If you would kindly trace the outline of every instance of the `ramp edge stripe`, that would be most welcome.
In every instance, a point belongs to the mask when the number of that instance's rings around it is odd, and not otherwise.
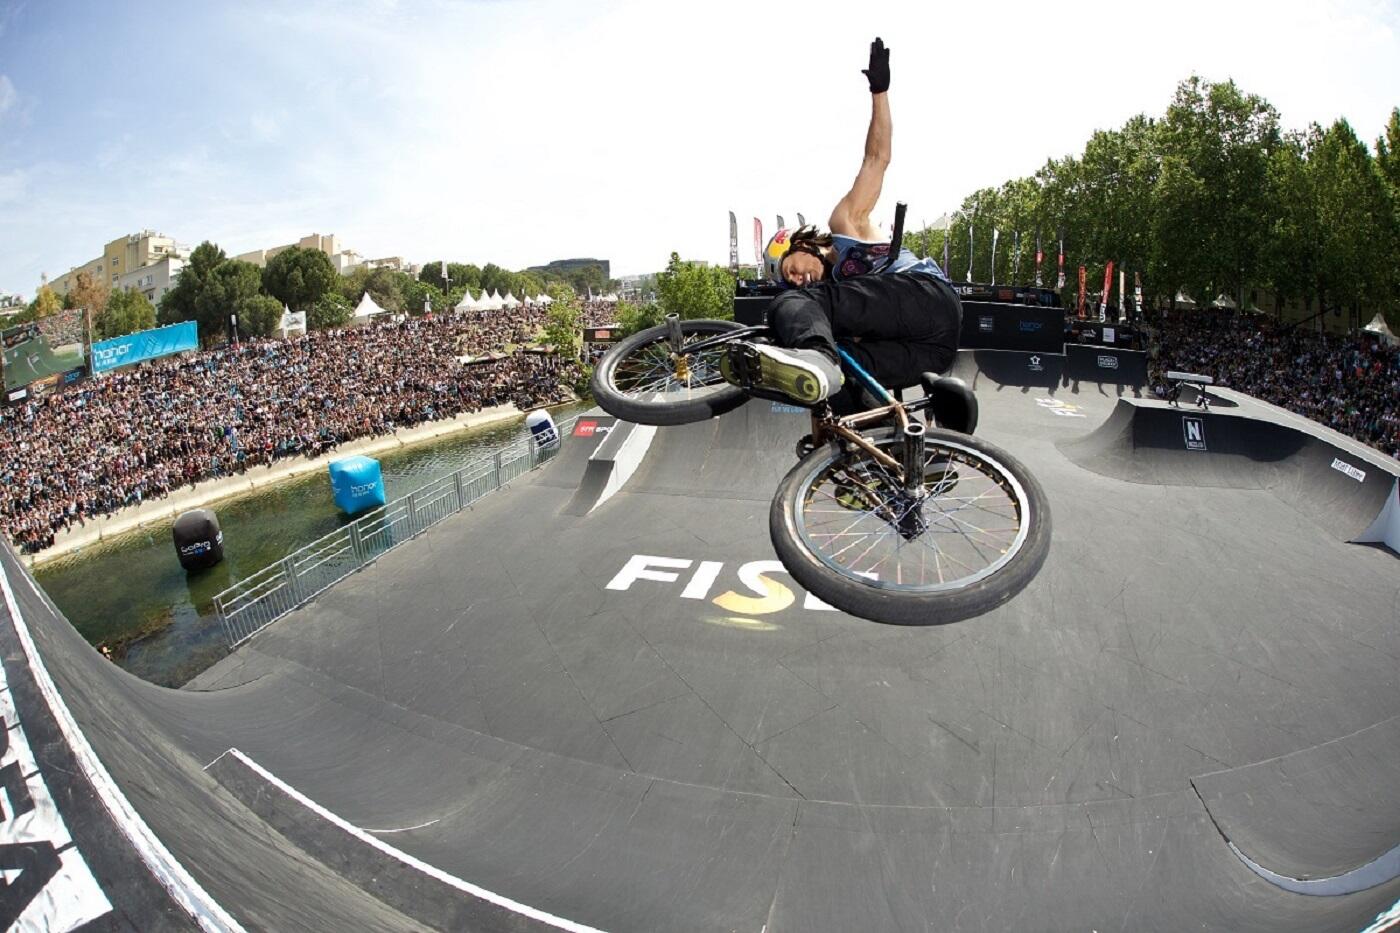
[[[135,851],[171,897],[205,930],[211,933],[243,933],[243,928],[186,870],[133,807],[104,766],[69,710],[47,670],[17,605],[6,568],[0,561],[0,588],[31,673],[84,775]],[[46,605],[52,606],[34,581],[26,574],[30,586]]]
[[[1317,896],[1334,896],[1350,894],[1376,887],[1400,876],[1400,845],[1370,862],[1342,874],[1325,878],[1313,879],[1296,879],[1276,873],[1258,864],[1240,850],[1233,841],[1226,840],[1230,849],[1244,864],[1261,877],[1280,888],[1294,893]]]
[[[507,910],[571,933],[605,933],[599,929],[562,918],[495,893],[459,878],[394,847],[353,825],[300,792],[264,768],[237,748],[229,748],[224,754],[235,758],[246,767],[296,801],[333,825],[380,852],[453,888]],[[224,755],[220,755],[205,768],[211,767]]]

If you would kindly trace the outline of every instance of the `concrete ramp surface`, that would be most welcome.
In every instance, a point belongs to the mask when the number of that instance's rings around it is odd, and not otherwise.
[[[40,774],[73,841],[52,834],[53,852],[80,854],[108,909],[53,929],[489,930],[730,931],[1362,931],[1400,900],[1400,878],[1376,870],[1343,893],[1292,890],[1283,881],[1354,875],[1400,844],[1393,794],[1400,743],[1400,562],[1389,551],[1345,543],[1377,463],[1340,444],[1333,456],[1368,474],[1361,481],[1332,467],[1324,446],[1335,442],[1243,398],[1205,423],[1206,454],[1235,459],[1239,472],[1186,459],[1180,413],[1140,404],[1112,383],[1044,383],[1027,355],[976,367],[984,433],[1035,471],[1057,516],[1045,567],[1018,596],[984,616],[926,629],[887,627],[847,616],[805,595],[775,561],[767,530],[768,503],[807,425],[805,414],[758,400],[712,422],[657,430],[631,477],[590,512],[570,514],[592,457],[567,452],[384,556],[262,632],[182,691],[160,689],[127,676],[84,643],[7,550],[0,557],[11,592],[0,633],[5,675],[28,743]],[[120,799],[106,803],[66,752],[73,740],[42,725],[50,702],[28,684],[38,663]],[[1229,437],[1267,439],[1268,450],[1231,449]],[[5,867],[7,905],[27,871]],[[1314,488],[1334,517],[1298,504]]]

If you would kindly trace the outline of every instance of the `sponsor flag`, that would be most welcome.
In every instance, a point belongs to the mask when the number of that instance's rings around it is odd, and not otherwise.
[[[1127,301],[1124,283],[1125,272],[1121,267],[1119,273],[1118,290],[1120,306],[1118,320],[1121,324],[1126,318],[1126,311]]]
[[[1019,236],[1019,230],[1014,232],[1013,243],[1013,264],[1011,285],[1016,285],[1019,277],[1019,261],[1020,257]]]
[[[737,221],[735,213],[731,211],[729,213],[729,264],[731,273],[737,276],[739,269],[738,244],[737,237]]]
[[[995,264],[997,245],[999,237],[999,230],[994,228],[992,241],[991,262],[991,280],[990,284],[995,285],[995,279],[996,273]]]
[[[970,283],[972,281],[973,265],[973,253],[975,241],[974,234],[974,222],[976,210],[976,205],[975,203],[973,213],[969,218],[969,257],[966,281]]]
[[[805,226],[806,222],[804,216],[799,211],[796,216],[797,216],[799,226]]]
[[[754,219],[754,254],[760,277],[764,275],[763,249],[764,245],[761,221],[756,216]]]
[[[1141,320],[1143,312],[1142,284],[1139,272],[1135,271],[1134,278],[1135,289],[1134,294],[1134,308],[1137,318]]]
[[[1114,263],[1111,259],[1106,266],[1103,288],[1099,310],[1099,322],[1105,322],[1107,318],[1107,311],[1112,285],[1112,279]]]
[[[944,228],[943,257],[943,270],[945,275],[951,280],[949,246],[951,238],[952,226],[951,220],[946,228]]]
[[[1043,255],[1040,230],[1037,229],[1036,234],[1035,257],[1035,283],[1036,287],[1042,287],[1042,269]]]
[[[930,230],[927,224],[925,222],[923,229],[923,255],[919,258],[927,258],[930,254]]]
[[[784,219],[782,215],[777,215],[776,219],[777,221],[777,229],[783,229],[787,226]]]
[[[1064,266],[1065,261],[1064,242],[1064,234],[1062,228],[1059,233],[1058,242],[1058,269],[1056,290],[1062,292],[1066,284],[1066,280]]]
[[[1078,284],[1077,315],[1078,319],[1084,320],[1086,316],[1086,267],[1080,264],[1078,275]],[[1061,278],[1063,281],[1063,274]]]

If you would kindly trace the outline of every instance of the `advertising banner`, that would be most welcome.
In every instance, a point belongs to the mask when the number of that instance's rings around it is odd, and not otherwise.
[[[1040,230],[1037,229],[1036,234],[1035,257],[1035,278],[1034,283],[1036,287],[1042,287],[1042,269],[1043,255]]]
[[[40,394],[60,383],[67,384],[81,378],[87,369],[86,336],[86,312],[81,309],[60,311],[47,317],[1,331],[0,342],[3,346],[3,379],[6,392],[28,386],[33,394]]]
[[[1059,236],[1058,265],[1058,269],[1056,290],[1061,292],[1064,288],[1066,283],[1064,265],[1065,260],[1064,245],[1064,235],[1062,230]]]
[[[1114,261],[1110,260],[1106,266],[1104,282],[1099,311],[1099,321],[1102,322],[1106,321],[1110,295],[1112,287],[1112,281],[1114,266]]]
[[[1080,265],[1078,275],[1078,286],[1077,317],[1082,321],[1086,315],[1086,283],[1087,271],[1085,266]]]
[[[760,278],[762,278],[764,273],[764,265],[763,254],[764,246],[762,226],[761,221],[756,216],[754,219],[754,255]]]
[[[729,214],[729,266],[731,274],[737,276],[739,271],[739,261],[737,231],[737,222],[735,214],[731,211]]]
[[[92,344],[93,373],[98,373],[180,352],[198,349],[197,325],[193,320],[153,329]]]

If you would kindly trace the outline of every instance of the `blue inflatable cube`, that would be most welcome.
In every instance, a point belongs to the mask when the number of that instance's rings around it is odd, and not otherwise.
[[[354,456],[333,461],[328,465],[335,504],[350,516],[368,510],[386,504],[386,493],[379,461],[365,456]]]

